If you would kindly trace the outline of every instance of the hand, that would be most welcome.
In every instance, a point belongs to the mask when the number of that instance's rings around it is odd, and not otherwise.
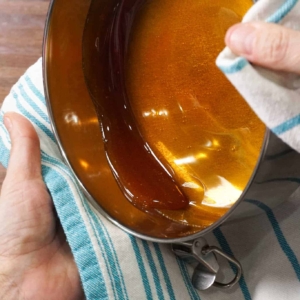
[[[233,25],[227,32],[225,40],[227,46],[236,54],[244,57],[251,62],[261,66],[276,70],[292,72],[295,73],[300,74],[300,32],[289,29],[279,25],[261,22],[251,22]]]
[[[83,293],[77,269],[62,229],[55,214],[51,198],[42,179],[39,140],[33,126],[23,117],[14,113],[5,114],[4,122],[10,134],[12,145],[10,160],[0,197],[0,218],[1,222],[0,231],[0,299],[7,300],[27,299],[32,300],[52,300],[83,299]]]

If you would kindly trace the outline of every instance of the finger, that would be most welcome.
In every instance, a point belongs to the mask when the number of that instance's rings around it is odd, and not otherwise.
[[[20,115],[15,113],[7,113],[4,117],[4,123],[9,132],[12,144],[11,152],[7,171],[6,180],[13,184],[21,181],[35,179],[41,177],[40,147],[39,140],[36,132],[33,126],[27,119]]]
[[[289,29],[279,25],[261,22],[252,22],[246,23],[236,24],[228,30],[225,40],[227,46],[236,54],[244,57],[252,63],[275,70],[286,71],[300,74],[300,32]]]

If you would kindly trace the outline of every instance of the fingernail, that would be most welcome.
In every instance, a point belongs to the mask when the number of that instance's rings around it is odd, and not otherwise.
[[[249,24],[243,23],[245,24],[238,24],[230,28],[227,33],[226,36],[225,40],[226,44],[234,53],[243,55],[248,55],[252,53],[253,47],[253,42],[255,37],[256,29],[255,27]]]
[[[7,130],[10,132],[12,128],[12,122],[10,118],[6,116],[4,116],[4,124]]]

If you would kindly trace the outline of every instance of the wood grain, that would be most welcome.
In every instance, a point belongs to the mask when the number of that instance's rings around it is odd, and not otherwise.
[[[1,106],[5,97],[9,92],[12,86],[30,65],[34,63],[41,55],[42,51],[42,43],[44,24],[50,0],[0,0],[0,104]],[[5,173],[4,167],[0,166],[0,188],[1,188]]]

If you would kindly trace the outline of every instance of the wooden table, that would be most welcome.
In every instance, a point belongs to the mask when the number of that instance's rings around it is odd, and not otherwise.
[[[42,39],[45,19],[49,3],[49,0],[0,0],[0,106],[4,99],[4,97],[8,94],[11,87],[31,64],[32,64],[41,56],[42,50]],[[1,188],[5,173],[4,167],[0,166],[0,188]]]

